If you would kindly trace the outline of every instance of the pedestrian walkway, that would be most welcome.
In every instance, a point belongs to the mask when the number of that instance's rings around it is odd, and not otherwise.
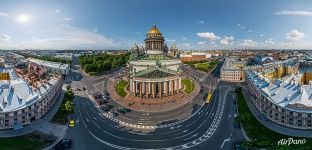
[[[265,117],[258,117],[262,115],[255,106],[250,98],[246,92],[246,90],[244,86],[243,94],[245,98],[247,104],[250,110],[257,120],[266,127],[278,133],[289,136],[300,137],[307,137],[311,138],[312,136],[312,131],[310,130],[305,130],[295,129],[283,126],[276,123],[268,119],[263,118]]]

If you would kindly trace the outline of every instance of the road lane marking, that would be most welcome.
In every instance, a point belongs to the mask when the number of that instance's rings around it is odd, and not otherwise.
[[[222,149],[225,143],[225,142],[229,142],[230,140],[230,138],[227,138],[226,140],[225,138],[220,148],[221,149]]]

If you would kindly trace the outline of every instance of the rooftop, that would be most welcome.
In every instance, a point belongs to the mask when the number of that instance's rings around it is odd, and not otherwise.
[[[247,74],[248,79],[253,83],[256,88],[260,90],[266,97],[274,103],[282,107],[290,109],[294,109],[294,106],[296,106],[295,111],[311,111],[312,113],[312,84],[311,80],[309,85],[302,85],[301,83],[301,79],[304,73],[307,72],[312,72],[312,68],[301,68],[297,74],[293,74],[286,76],[281,79],[277,79],[271,80],[266,78],[261,75],[261,73],[254,71],[248,71]],[[302,108],[301,110],[298,106],[301,106]],[[311,108],[309,109],[306,108]]]
[[[34,89],[25,81],[17,76],[15,72],[12,68],[6,70],[10,73],[10,75],[11,79],[7,81],[1,81],[0,84],[0,111],[5,112],[9,112],[17,110],[31,105],[41,98],[44,94],[52,88],[52,86],[56,84],[57,80],[57,78],[53,77],[45,83],[42,83],[40,87],[36,89]]]

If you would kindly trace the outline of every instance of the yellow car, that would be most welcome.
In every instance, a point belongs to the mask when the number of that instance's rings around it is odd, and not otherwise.
[[[206,103],[210,103],[212,96],[211,92],[210,94],[209,92],[208,95],[206,99]]]
[[[69,123],[69,127],[74,127],[75,125],[75,121],[74,120],[70,120]]]

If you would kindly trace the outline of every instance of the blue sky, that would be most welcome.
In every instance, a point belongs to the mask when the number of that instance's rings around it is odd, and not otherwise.
[[[248,48],[257,49],[261,48],[268,49],[274,48],[279,49],[304,49],[312,47],[312,1],[294,0],[285,0],[280,2],[269,0],[183,0],[70,0],[55,0],[51,1],[43,0],[40,1],[0,0],[0,49],[121,49],[127,49],[135,43],[142,44],[146,33],[155,23],[165,37],[166,42],[169,46],[176,42],[179,49],[233,49]]]

